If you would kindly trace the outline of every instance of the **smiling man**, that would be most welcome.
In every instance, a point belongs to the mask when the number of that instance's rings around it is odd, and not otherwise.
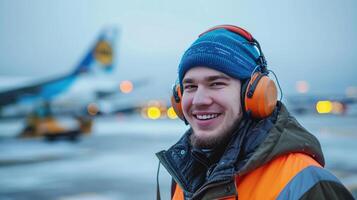
[[[239,80],[230,77],[222,72],[206,67],[195,67],[187,72],[182,82],[183,84],[184,92],[182,100],[182,108],[186,119],[193,129],[194,134],[191,135],[191,144],[196,147],[209,149],[219,145],[229,139],[236,123],[238,124],[242,116],[241,107],[236,104],[240,102],[240,92],[241,84]]]
[[[178,71],[178,84],[174,87],[172,100],[173,106],[178,115],[190,128],[177,143],[167,150],[157,153],[159,160],[171,175],[173,179],[172,188],[172,199],[178,200],[183,199],[222,199],[226,200],[251,199],[354,199],[350,193],[335,176],[323,168],[324,164],[324,159],[320,145],[317,139],[299,124],[289,113],[283,104],[277,100],[277,90],[274,82],[267,76],[269,72],[263,53],[259,44],[247,31],[238,27],[227,25],[223,25],[212,28],[200,35],[198,39],[189,47],[182,57]]]

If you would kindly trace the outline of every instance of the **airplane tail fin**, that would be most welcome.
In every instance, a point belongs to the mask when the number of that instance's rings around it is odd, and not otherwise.
[[[73,70],[73,75],[85,74],[86,73],[99,71],[112,72],[114,65],[115,58],[114,60],[115,54],[115,42],[117,35],[117,29],[110,28],[108,29],[104,29],[99,36],[95,43],[86,54],[74,71]]]

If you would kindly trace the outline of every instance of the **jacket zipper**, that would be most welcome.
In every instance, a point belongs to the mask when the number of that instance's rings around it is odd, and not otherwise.
[[[182,180],[175,171],[172,166],[168,161],[167,163],[167,160],[165,156],[165,152],[167,151],[162,151],[156,154],[162,164],[167,170],[170,173],[172,177],[179,186],[183,189],[185,188]]]
[[[230,180],[216,180],[218,181],[204,186],[200,188],[193,194],[192,199],[194,199],[200,195],[200,193],[204,192],[203,191],[208,189],[214,187],[230,182]]]

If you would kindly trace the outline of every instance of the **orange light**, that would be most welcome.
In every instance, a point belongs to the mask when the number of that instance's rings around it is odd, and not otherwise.
[[[95,103],[91,103],[90,104],[89,103],[87,107],[87,111],[90,115],[94,116],[94,115],[98,114],[99,110],[97,105]]]
[[[126,81],[122,81],[120,84],[120,91],[124,93],[130,93],[133,89],[133,83],[131,81],[125,80]]]
[[[334,101],[336,102],[332,102],[332,110],[331,112],[335,114],[342,114],[344,111],[344,105],[340,102]]]

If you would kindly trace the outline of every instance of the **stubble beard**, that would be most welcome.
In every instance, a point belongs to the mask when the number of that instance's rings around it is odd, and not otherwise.
[[[192,130],[192,134],[190,136],[190,141],[192,145],[193,146],[197,148],[204,149],[210,149],[218,147],[227,144],[227,143],[230,139],[242,118],[241,114],[230,126],[224,128],[217,134],[216,135],[203,138],[196,135],[194,130]]]

